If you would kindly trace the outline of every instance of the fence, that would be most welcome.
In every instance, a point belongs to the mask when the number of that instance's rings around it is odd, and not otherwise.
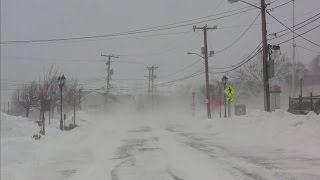
[[[295,114],[306,114],[311,111],[313,111],[318,114],[320,113],[320,96],[313,96],[311,92],[309,97],[303,97],[299,96],[299,98],[291,98],[289,95],[289,107],[288,112]]]

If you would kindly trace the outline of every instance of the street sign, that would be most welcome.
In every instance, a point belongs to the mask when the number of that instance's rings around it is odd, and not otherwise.
[[[228,102],[232,102],[234,100],[233,96],[229,96],[226,98]]]
[[[227,97],[233,97],[236,92],[235,88],[233,86],[229,85],[228,85],[224,91],[224,93],[225,93]]]
[[[213,97],[211,100],[211,102],[212,106],[217,107],[219,106],[221,102],[220,101],[220,97]]]

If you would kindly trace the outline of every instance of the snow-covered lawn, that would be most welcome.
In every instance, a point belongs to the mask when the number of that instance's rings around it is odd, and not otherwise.
[[[136,113],[113,113],[107,115],[95,112],[87,115],[84,111],[79,113],[78,127],[71,131],[59,132],[59,120],[55,120],[47,129],[47,135],[38,141],[30,137],[39,131],[39,127],[29,119],[1,114],[1,179],[11,180],[34,179],[94,179],[110,179],[114,180],[133,179],[182,179],[187,180],[202,179],[295,179],[320,179],[320,116],[313,114],[305,116],[297,116],[281,111],[270,113],[254,110],[249,110],[248,115],[229,118],[214,118],[209,120],[198,117],[193,118],[186,114],[175,114],[167,112],[160,112],[140,114]]]

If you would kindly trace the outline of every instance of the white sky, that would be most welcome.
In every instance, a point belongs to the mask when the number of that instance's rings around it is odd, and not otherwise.
[[[203,45],[203,35],[201,31],[193,32],[192,25],[168,30],[135,35],[118,37],[48,43],[9,44],[1,44],[1,104],[9,100],[12,91],[22,85],[24,81],[38,80],[39,76],[49,69],[52,63],[68,78],[78,78],[84,83],[85,87],[95,87],[98,79],[106,76],[106,57],[100,57],[101,53],[120,55],[119,59],[114,59],[112,66],[114,70],[113,80],[120,82],[130,82],[129,86],[143,82],[146,84],[147,66],[156,65],[160,67],[156,72],[158,77],[157,82],[165,82],[183,77],[191,74],[203,66],[201,62],[182,72],[173,74],[198,60],[197,56],[190,56],[185,53],[189,51],[200,53],[200,49]],[[49,39],[88,36],[115,33],[168,24],[180,21],[211,15],[247,6],[246,4],[240,2],[231,4],[226,0],[140,0],[135,1],[129,0],[92,0],[88,1],[82,0],[27,0],[1,0],[1,42],[16,40]],[[206,25],[210,26],[217,25],[219,29],[208,31],[208,44],[209,50],[221,50],[238,38],[259,13],[258,9],[215,21],[194,24],[200,26]],[[213,67],[224,67],[237,63],[254,49],[261,40],[260,16],[252,28],[233,46],[225,51],[210,58],[209,65]],[[320,0],[296,0],[295,16],[298,23],[320,12]],[[297,60],[308,64],[320,51],[318,47],[298,37],[295,43],[305,48],[297,47]],[[270,12],[276,17],[290,27],[292,26],[292,2]],[[268,33],[276,32],[285,28],[268,16],[267,21]],[[320,43],[319,28],[303,36],[316,43]],[[281,52],[291,57],[292,51],[292,44],[286,43],[281,46]],[[296,32],[302,33],[320,24],[318,20]],[[290,0],[278,0],[269,7],[277,6]],[[188,81],[205,81],[203,75]],[[287,39],[292,37],[291,33],[282,38]],[[259,0],[247,0],[251,3],[257,3]],[[211,75],[210,78],[219,78],[223,75],[215,76]],[[274,44],[283,40],[279,39]]]

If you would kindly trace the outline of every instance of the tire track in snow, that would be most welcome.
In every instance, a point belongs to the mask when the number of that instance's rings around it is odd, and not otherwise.
[[[164,154],[161,148],[158,147],[159,138],[152,133],[152,128],[148,127],[142,127],[127,131],[128,133],[123,145],[119,147],[116,153],[116,159],[121,160],[111,171],[111,176],[112,180],[116,180],[137,179],[141,180],[148,179],[166,179],[175,180],[171,175],[166,172],[166,166],[163,161],[162,163]]]
[[[316,157],[307,157],[299,155],[287,155],[285,151],[277,149],[267,151],[263,151],[263,155],[251,154],[248,152],[243,151],[239,152],[234,149],[227,148],[223,146],[216,144],[208,139],[200,137],[197,134],[185,132],[182,130],[175,127],[168,127],[166,130],[183,138],[182,142],[188,146],[210,156],[214,160],[221,161],[222,158],[223,163],[228,164],[230,173],[236,176],[240,176],[244,179],[253,180],[260,180],[275,179],[284,180],[303,179],[307,180],[308,179],[312,180],[316,179],[320,179],[320,175],[316,169],[320,167],[320,159]],[[307,172],[301,172],[301,170],[305,170]],[[219,157],[223,156],[223,158]]]
[[[247,160],[242,157],[238,156],[234,154],[226,148],[220,145],[212,144],[207,142],[203,142],[207,139],[200,137],[199,137],[193,133],[189,133],[181,131],[177,131],[176,128],[172,127],[167,127],[166,130],[179,136],[187,139],[187,141],[183,141],[183,143],[189,147],[190,147],[211,157],[212,159],[220,161],[222,160],[217,159],[222,156],[227,157],[229,156],[229,158],[234,159]],[[268,179],[264,177],[257,172],[253,171],[251,171],[245,168],[238,165],[238,163],[235,164],[233,161],[223,160],[223,163],[226,163],[230,165],[228,168],[231,173],[239,177],[240,176],[247,180],[266,180]],[[262,165],[264,164],[260,164],[258,165]],[[232,167],[231,169],[229,168]]]

